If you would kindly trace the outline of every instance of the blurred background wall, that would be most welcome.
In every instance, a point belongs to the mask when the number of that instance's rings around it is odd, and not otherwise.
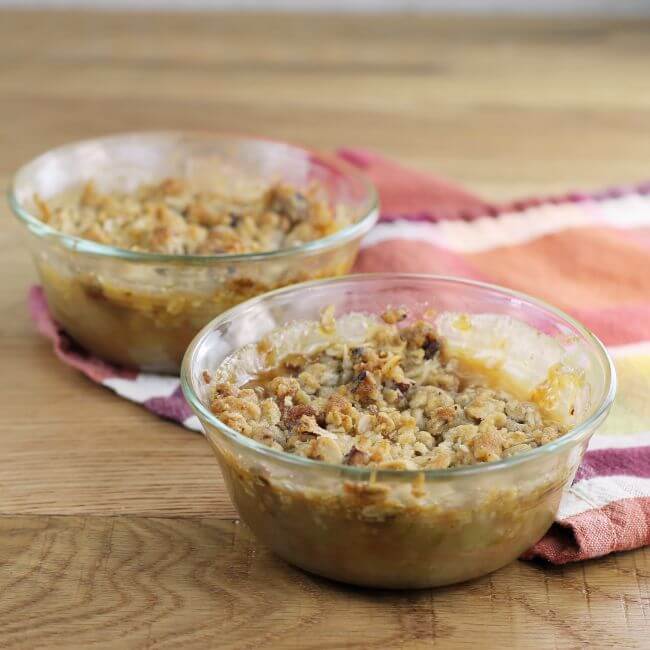
[[[544,0],[538,3],[527,0],[0,0],[0,7],[33,8],[88,8],[129,10],[157,9],[174,10],[210,9],[219,10],[271,10],[359,12],[367,11],[470,12],[480,14],[493,14],[497,12],[550,15],[572,14],[587,15],[633,16],[650,15],[650,0]]]

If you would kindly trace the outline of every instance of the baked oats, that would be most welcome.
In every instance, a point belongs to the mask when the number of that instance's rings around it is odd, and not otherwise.
[[[361,346],[337,339],[316,350],[289,354],[242,386],[215,381],[210,409],[222,422],[243,434],[274,449],[328,463],[399,470],[438,469],[495,461],[527,451],[550,442],[567,431],[566,427],[546,417],[537,403],[520,400],[479,374],[464,372],[462,363],[456,358],[447,358],[434,325],[421,320],[407,325],[398,325],[409,316],[404,309],[390,309],[382,315],[383,322],[373,325]],[[332,308],[323,311],[320,327],[331,335],[337,329]],[[257,347],[264,354],[266,345],[263,340]]]
[[[184,180],[171,178],[157,184],[142,185],[131,192],[102,192],[92,183],[44,201],[37,196],[34,200],[42,221],[62,233],[137,253],[168,254],[174,256],[166,261],[126,258],[119,252],[106,257],[71,256],[58,247],[36,261],[52,315],[81,347],[114,364],[155,372],[177,373],[184,353],[193,337],[211,318],[241,302],[265,292],[294,283],[344,274],[352,267],[360,239],[356,238],[307,254],[290,252],[292,248],[332,234],[351,224],[352,214],[342,203],[334,205],[324,197],[324,188],[316,183],[302,190],[286,183],[263,184],[255,180],[245,184],[226,178],[200,191]],[[287,255],[272,259],[230,259],[234,255],[272,252],[286,249]],[[188,261],[188,255],[203,257]]]
[[[142,185],[132,192],[101,192],[89,181],[77,195],[55,198],[51,203],[35,197],[41,220],[58,231],[85,239],[134,251],[184,255],[238,254],[270,251],[295,246],[331,235],[350,223],[343,211],[332,208],[323,197],[318,185],[313,185],[304,191],[285,183],[276,183],[266,187],[250,188],[244,193],[228,192],[224,190],[198,190],[182,179],[169,178],[157,184]]]

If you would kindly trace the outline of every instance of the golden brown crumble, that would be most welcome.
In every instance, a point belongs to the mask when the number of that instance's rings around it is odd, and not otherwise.
[[[132,250],[171,254],[186,254],[251,253],[283,249],[328,236],[349,224],[349,219],[339,210],[332,209],[316,184],[303,191],[288,184],[278,183],[245,196],[230,195],[219,191],[198,191],[181,179],[169,178],[156,185],[143,185],[131,193],[121,192],[101,193],[91,181],[75,196],[58,197],[48,204],[36,195],[35,202],[42,221],[63,233],[102,243]]]
[[[497,386],[487,386],[485,378],[464,374],[457,359],[444,359],[434,325],[424,321],[398,326],[408,316],[404,309],[389,309],[369,331],[363,345],[350,346],[343,340],[336,340],[315,352],[290,354],[242,387],[227,383],[215,383],[211,409],[224,423],[242,433],[275,449],[329,463],[390,469],[439,469],[499,460],[546,444],[564,433],[567,428],[544,418],[537,403],[518,400]],[[336,324],[332,307],[322,313],[320,326],[323,331],[334,333]]]

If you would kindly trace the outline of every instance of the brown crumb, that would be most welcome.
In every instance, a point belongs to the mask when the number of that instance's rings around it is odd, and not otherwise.
[[[408,315],[407,310],[403,308],[390,308],[384,312],[381,316],[383,321],[389,324],[395,324],[402,321],[406,319]]]
[[[345,456],[343,460],[344,464],[352,466],[363,465],[367,465],[369,460],[369,454],[359,449],[353,445],[349,452]]]
[[[423,345],[424,355],[425,359],[429,360],[433,358],[439,349],[439,343],[436,338],[431,335],[426,335],[425,341]]]
[[[281,421],[289,427],[294,427],[300,422],[303,416],[317,416],[316,410],[312,407],[308,405],[295,405],[287,409],[284,413]]]
[[[306,358],[301,354],[290,354],[282,359],[282,364],[290,370],[298,370],[304,367],[306,363]]]

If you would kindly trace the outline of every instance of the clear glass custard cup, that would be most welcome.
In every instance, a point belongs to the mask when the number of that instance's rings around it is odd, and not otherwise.
[[[25,228],[27,240],[54,319],[85,349],[112,363],[154,372],[178,372],[182,356],[193,337],[211,318],[240,302],[267,291],[306,280],[346,274],[354,262],[362,236],[373,226],[379,214],[375,189],[358,171],[339,159],[281,143],[219,134],[172,132],[144,132],[118,135],[78,142],[49,151],[23,166],[16,174],[9,190],[9,204]],[[289,248],[265,252],[240,254],[180,255],[137,252],[62,234],[41,221],[36,215],[35,194],[45,201],[92,181],[102,192],[133,190],[143,183],[157,183],[169,177],[191,181],[197,188],[210,190],[216,172],[222,177],[249,178],[271,183],[281,181],[302,189],[315,181],[331,206],[345,210],[351,223],[332,235]]]
[[[443,585],[478,577],[506,565],[541,538],[551,525],[563,491],[571,483],[592,434],[603,422],[614,399],[616,379],[613,365],[603,345],[587,329],[562,312],[533,298],[494,286],[456,278],[401,274],[375,274],[304,283],[250,300],[217,317],[198,334],[185,355],[180,377],[185,395],[200,420],[221,467],[230,496],[241,517],[259,539],[288,562],[318,575],[358,585],[387,588],[416,588]],[[330,464],[274,450],[239,433],[222,423],[210,410],[210,390],[203,373],[229,363],[235,350],[276,333],[278,341],[287,340],[295,323],[318,320],[323,306],[334,305],[337,316],[353,313],[379,315],[389,306],[405,306],[413,316],[437,313],[490,314],[518,320],[570,358],[584,380],[582,387],[587,398],[570,406],[574,422],[568,433],[545,445],[504,460],[440,470],[382,470]],[[513,368],[526,369],[527,364],[545,362],[535,355],[544,351],[523,347],[522,357],[514,360]]]

